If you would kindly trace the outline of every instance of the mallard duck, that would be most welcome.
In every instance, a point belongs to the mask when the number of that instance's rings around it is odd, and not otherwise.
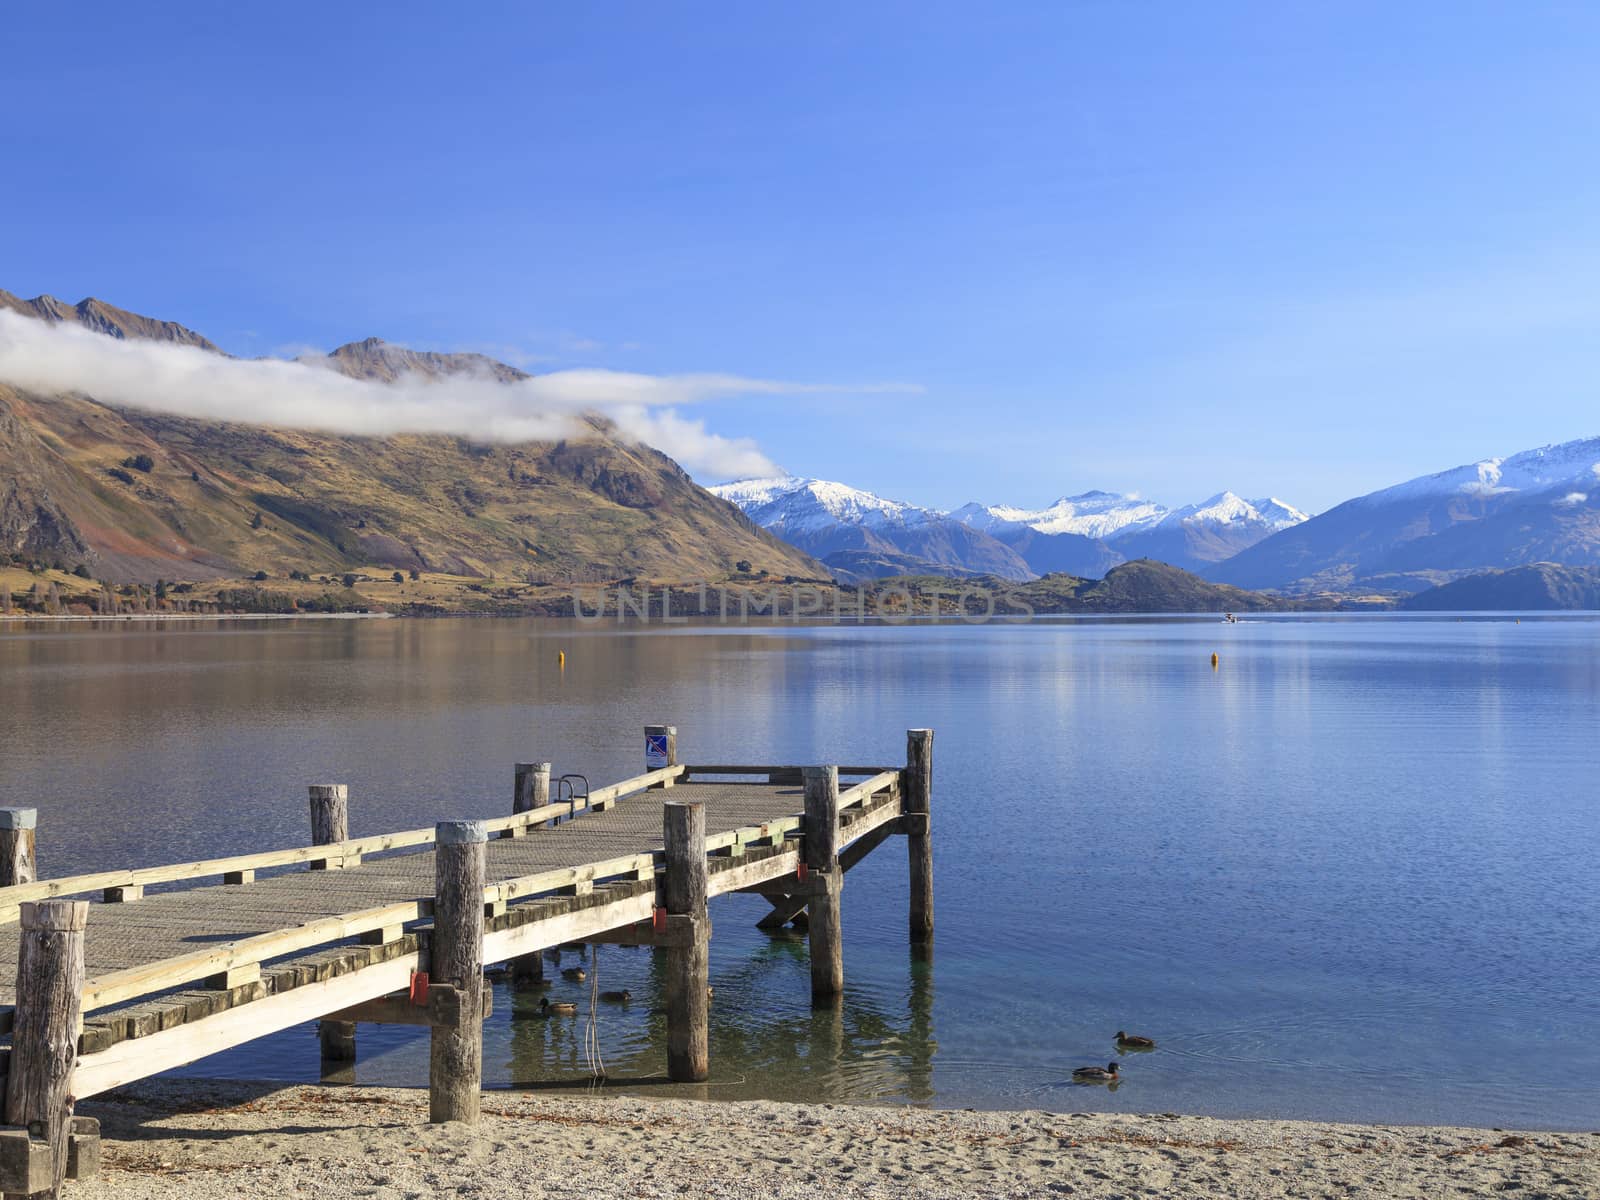
[[[1118,1031],[1115,1037],[1118,1046],[1125,1048],[1140,1049],[1156,1049],[1156,1044],[1151,1038],[1127,1034],[1122,1031]]]
[[[1076,1068],[1072,1073],[1073,1080],[1080,1082],[1111,1082],[1119,1079],[1119,1064],[1111,1061],[1106,1068],[1091,1066]]]
[[[586,981],[587,973],[584,968],[580,967],[564,968],[561,973],[563,978],[571,981],[580,982]]]
[[[625,989],[619,990],[602,991],[599,996],[600,1000],[611,1003],[623,1003],[632,999],[632,995],[631,991]]]
[[[547,997],[541,1000],[540,1009],[545,1016],[564,1016],[577,1015],[577,1005],[572,1002],[551,1002]]]

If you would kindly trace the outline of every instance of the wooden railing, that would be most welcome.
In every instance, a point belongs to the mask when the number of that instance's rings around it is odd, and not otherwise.
[[[191,953],[107,973],[85,980],[81,1004],[86,1013],[342,940],[432,918],[433,897],[423,896],[267,932]],[[119,887],[188,880],[316,860],[338,861],[384,850],[433,843],[434,829],[409,831],[330,844],[166,866],[89,874],[0,889],[0,906]],[[628,855],[491,883],[483,891],[486,905],[495,905],[618,877],[652,878],[666,859],[663,847]],[[713,768],[669,766],[593,791],[585,802],[606,804],[689,774],[764,774],[788,769],[783,767]],[[804,828],[803,812],[717,834],[705,839],[708,854],[766,841],[780,845]],[[900,769],[841,768],[842,773],[871,776],[839,794],[839,815],[848,828],[851,814],[866,809],[882,791],[900,788]],[[573,815],[574,805],[562,802],[483,823],[490,834]],[[10,1031],[11,1013],[0,1008],[0,1034]]]
[[[324,862],[332,868],[374,853],[433,844],[436,831],[431,827],[347,840],[341,842],[145,868],[121,869],[59,878],[0,888],[0,924],[16,920],[20,903],[92,893],[112,888],[136,887],[216,877],[311,862]],[[578,799],[592,808],[678,778],[687,768],[672,765],[604,787]],[[491,838],[502,832],[526,828],[582,810],[577,801],[551,804],[509,816],[483,822]]]

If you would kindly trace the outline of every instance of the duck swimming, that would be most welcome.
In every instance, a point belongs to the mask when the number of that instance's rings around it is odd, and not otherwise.
[[[563,978],[577,982],[582,982],[586,980],[587,974],[584,968],[580,967],[564,968],[561,973]]]
[[[1156,1044],[1151,1038],[1127,1034],[1118,1030],[1115,1039],[1119,1047],[1137,1049],[1156,1049]]]
[[[547,998],[543,998],[540,1005],[541,1012],[546,1016],[559,1016],[577,1015],[577,1005],[572,1002],[557,1002],[553,1003]]]
[[[602,991],[599,995],[600,1000],[612,1003],[623,1003],[631,1000],[632,996],[631,990],[622,990]]]
[[[1099,1082],[1113,1082],[1119,1079],[1119,1064],[1111,1061],[1106,1068],[1091,1066],[1076,1068],[1072,1073],[1073,1081],[1090,1083]]]

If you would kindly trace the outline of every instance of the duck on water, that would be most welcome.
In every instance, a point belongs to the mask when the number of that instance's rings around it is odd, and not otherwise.
[[[1107,1083],[1119,1081],[1119,1064],[1115,1062],[1110,1062],[1107,1067],[1090,1066],[1080,1067],[1073,1070],[1072,1077],[1075,1082],[1086,1083]]]

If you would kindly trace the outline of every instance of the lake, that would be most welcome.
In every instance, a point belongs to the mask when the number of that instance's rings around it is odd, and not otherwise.
[[[1600,1128],[1600,777],[1600,622],[1591,617],[1391,616],[1039,620],[1030,624],[622,628],[551,621],[373,620],[57,626],[0,622],[0,804],[38,806],[41,874],[178,861],[306,843],[308,782],[347,781],[355,836],[509,811],[513,761],[545,758],[602,784],[642,770],[642,725],[675,723],[683,761],[900,762],[908,726],[935,728],[936,953],[914,963],[905,938],[905,851],[893,839],[852,873],[843,897],[847,999],[839,1012],[811,1012],[804,941],[754,930],[765,902],[740,896],[713,904],[712,1082],[691,1095],[1572,1128]],[[629,987],[639,999],[602,1012],[598,1033],[608,1069],[619,1085],[668,1095],[655,954],[607,946],[598,957],[602,987]],[[519,1020],[528,1001],[497,986],[484,1055],[490,1085],[588,1087],[582,1021]],[[189,1073],[310,1080],[319,1072],[314,1030],[307,1026],[192,1066]],[[426,1031],[362,1026],[358,1081],[425,1084]],[[1158,1038],[1157,1052],[1125,1056],[1118,1089],[1072,1087],[1072,1067],[1110,1061],[1119,1028]]]

